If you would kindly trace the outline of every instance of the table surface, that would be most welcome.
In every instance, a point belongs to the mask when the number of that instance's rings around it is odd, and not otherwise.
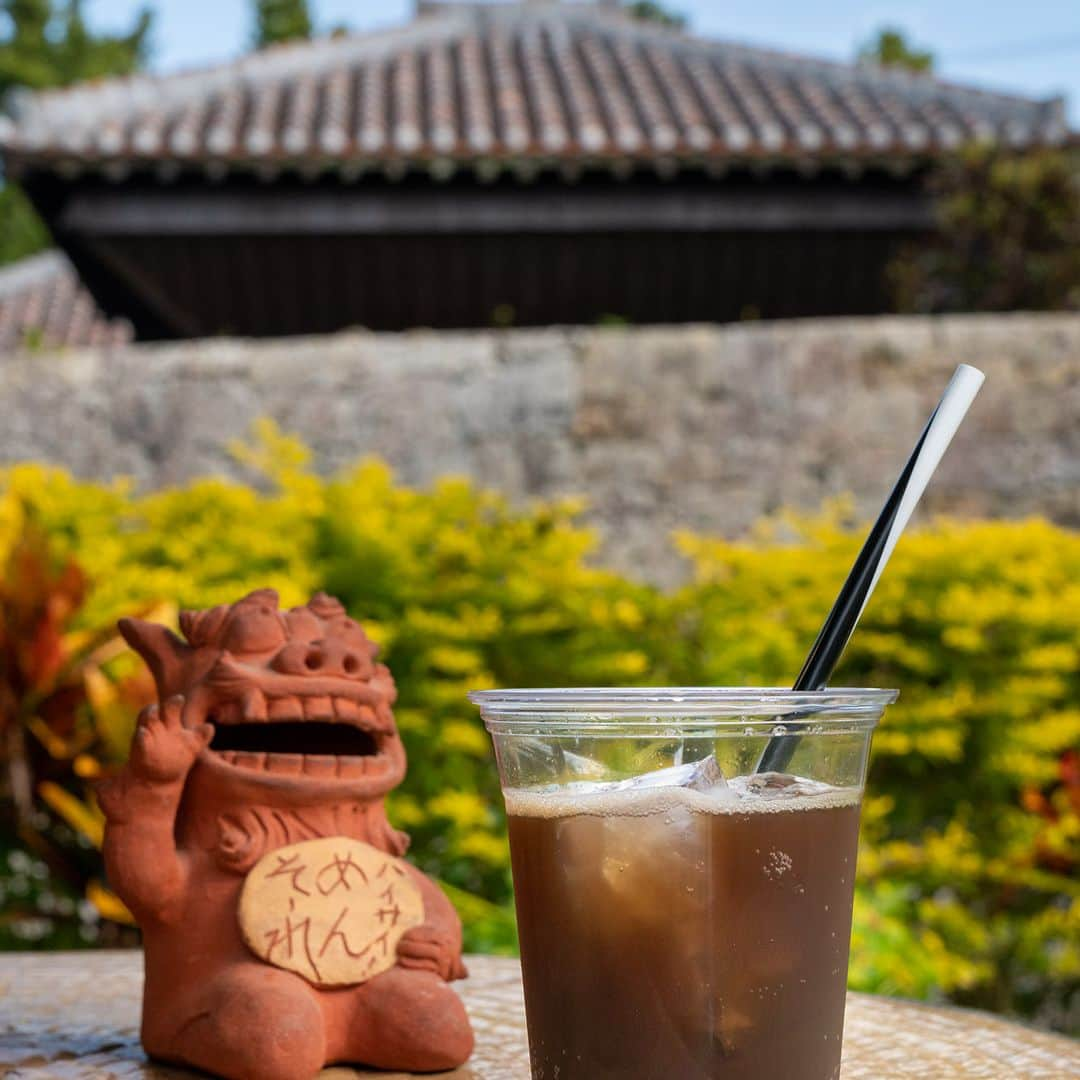
[[[139,951],[0,954],[0,1076],[21,1080],[66,1080],[70,1078],[149,1078],[175,1080],[195,1075],[182,1070],[148,1064],[139,1047],[138,1028],[142,975]],[[1080,1042],[1035,1031],[979,1012],[930,1006],[854,993],[849,995],[841,1080],[1076,1080],[1080,1075]],[[528,1080],[529,1072],[519,965],[515,960],[480,956],[467,958],[472,977],[456,985],[466,1003],[477,1035],[476,1052],[466,1067],[441,1076],[447,1080]],[[372,1074],[337,1066],[323,1071],[323,1080],[343,1080]],[[377,1073],[384,1080],[404,1075]]]

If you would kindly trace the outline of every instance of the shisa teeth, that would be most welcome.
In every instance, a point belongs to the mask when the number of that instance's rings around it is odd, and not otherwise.
[[[267,709],[268,719],[286,721],[299,719],[302,715],[302,710],[296,698],[278,698],[269,700]]]
[[[303,764],[303,771],[306,775],[318,777],[326,777],[335,776],[337,772],[337,759],[331,755],[304,755]]]
[[[337,776],[344,779],[349,779],[361,777],[367,772],[368,762],[375,759],[363,757],[344,756],[337,759]]]
[[[248,722],[265,721],[267,717],[267,704],[265,696],[260,691],[251,691],[244,696],[241,709],[244,720]]]
[[[253,771],[263,771],[279,775],[305,775],[320,778],[358,779],[371,772],[378,772],[383,766],[383,759],[379,754],[362,756],[239,751],[230,750],[217,752],[221,759],[231,765]]]
[[[361,718],[361,710],[359,705],[352,701],[346,698],[335,698],[333,701],[333,706],[336,717],[340,720],[358,723]]]
[[[243,717],[237,704],[233,702],[229,702],[223,704],[216,709],[213,718],[216,723],[232,723],[240,721]]]
[[[313,696],[302,699],[303,713],[306,719],[315,720],[325,720],[333,718],[333,709],[330,697]]]
[[[378,730],[379,723],[373,709],[347,698],[326,696],[265,698],[261,695],[252,695],[243,702],[242,706],[235,702],[225,703],[216,710],[215,721],[221,724],[239,723],[294,722],[305,720],[328,722],[338,721],[348,723],[366,730]]]
[[[303,768],[304,755],[297,753],[267,753],[265,765],[267,771],[282,774],[299,774]]]

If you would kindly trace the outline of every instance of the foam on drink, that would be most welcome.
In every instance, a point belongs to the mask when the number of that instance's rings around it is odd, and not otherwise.
[[[579,816],[647,816],[671,807],[710,814],[779,813],[831,806],[857,805],[861,799],[858,788],[839,788],[806,778],[767,773],[739,777],[704,790],[680,786],[655,787],[628,781],[606,784],[579,782],[557,788],[535,789],[508,789],[503,792],[508,815],[537,818],[565,818]]]

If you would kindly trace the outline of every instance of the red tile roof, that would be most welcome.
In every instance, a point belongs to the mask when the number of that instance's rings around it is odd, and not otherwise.
[[[927,76],[863,65],[845,65],[699,38],[631,18],[607,5],[534,2],[520,4],[421,6],[422,14],[409,25],[381,32],[276,47],[214,69],[165,77],[140,76],[22,97],[0,137],[11,166],[45,161],[61,169],[103,168],[120,174],[142,163],[170,172],[194,164],[219,174],[231,168],[361,171],[375,166],[394,173],[421,166],[443,174],[461,167],[530,169],[546,165],[701,164],[719,166],[744,160],[820,163],[918,159],[973,138],[997,138],[1019,146],[1060,141],[1068,135],[1061,100],[1037,101],[948,84]]]
[[[107,318],[98,308],[66,257],[58,251],[48,251],[0,268],[0,354],[28,347],[72,347],[120,344],[131,340],[134,334],[127,320]]]

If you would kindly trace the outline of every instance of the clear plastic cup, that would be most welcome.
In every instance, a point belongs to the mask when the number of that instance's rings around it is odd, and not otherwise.
[[[533,1077],[545,1080],[764,1080],[834,1080],[839,1074],[859,814],[871,734],[895,690],[861,689],[806,693],[766,688],[490,690],[471,694],[493,738],[508,817]],[[791,755],[785,774],[754,771],[771,738],[786,738]]]

